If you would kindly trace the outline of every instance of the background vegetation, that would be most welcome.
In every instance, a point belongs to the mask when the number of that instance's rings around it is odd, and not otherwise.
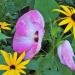
[[[13,54],[12,44],[12,40],[14,35],[16,22],[19,17],[28,11],[34,9],[36,9],[40,11],[44,17],[45,21],[45,35],[43,39],[41,51],[35,56],[27,66],[27,75],[75,75],[75,72],[72,71],[68,68],[60,63],[59,59],[57,55],[57,46],[65,39],[69,39],[69,41],[71,41],[73,49],[75,49],[75,39],[74,41],[72,34],[71,36],[71,31],[66,34],[62,36],[63,28],[59,27],[55,21],[59,16],[59,14],[55,12],[52,11],[53,9],[58,8],[60,4],[70,5],[74,7],[75,7],[75,1],[71,0],[0,0],[0,21],[4,22],[4,21],[10,24],[11,24],[11,26],[12,30],[10,31],[5,31],[3,30],[1,34],[0,32],[0,49],[3,49],[7,51],[8,52],[12,52]],[[0,64],[5,62],[4,61],[4,60],[0,54]],[[2,74],[2,70],[0,73],[0,75]]]

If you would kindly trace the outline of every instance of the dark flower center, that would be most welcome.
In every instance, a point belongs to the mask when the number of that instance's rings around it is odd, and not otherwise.
[[[1,24],[0,27],[1,29]]]
[[[75,22],[75,14],[72,14],[71,16],[72,20],[74,20]]]
[[[15,69],[15,65],[11,65],[10,68],[11,69]]]
[[[34,41],[37,42],[38,42],[39,38],[38,37],[38,31],[35,32]]]

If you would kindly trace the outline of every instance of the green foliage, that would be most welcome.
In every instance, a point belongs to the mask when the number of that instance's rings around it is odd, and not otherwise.
[[[71,0],[65,0],[65,2],[69,4],[74,5],[73,1],[74,2],[75,1]]]
[[[44,17],[45,21],[45,35],[43,39],[43,43],[41,51],[35,56],[27,66],[27,71],[28,69],[27,73],[31,75],[75,75],[75,73],[69,69],[69,68],[62,64],[61,64],[57,55],[57,48],[65,39],[69,39],[67,40],[71,41],[73,49],[75,50],[75,40],[73,39],[71,34],[69,32],[69,36],[68,34],[64,35],[63,34],[62,35],[63,31],[62,27],[59,27],[58,24],[55,23],[57,18],[60,15],[52,10],[59,7],[59,4],[55,1],[57,0],[0,0],[0,21],[5,21],[11,24],[11,26],[12,30],[10,31],[4,31],[1,33],[0,34],[0,49],[3,49],[7,51],[8,52],[9,52],[13,53],[12,46],[11,47],[12,41],[13,35],[15,31],[15,27],[16,23],[17,20],[20,15],[23,15],[22,11],[23,9],[26,13],[27,11],[25,9],[28,5],[29,9],[29,10],[34,9],[36,9],[40,11]],[[62,2],[62,4],[68,3],[66,4],[74,5],[73,0],[65,0],[65,3],[64,0]],[[0,54],[0,64],[5,64],[4,59]],[[5,71],[0,71],[0,75],[3,75],[1,74]],[[34,72],[34,73],[32,72],[33,70]]]
[[[31,62],[28,66],[29,69],[31,70],[35,70],[35,75],[50,75],[48,74],[53,75],[72,75],[72,72],[66,67],[60,63],[57,57],[58,56],[54,56],[54,52],[53,51],[49,53],[44,57],[39,57],[37,61],[36,59],[31,61]],[[55,55],[56,55],[56,54],[55,53]]]
[[[16,17],[14,19],[17,19],[17,17],[14,16],[17,16],[18,14],[18,12],[21,12],[19,11],[27,6],[31,6],[31,0],[0,0],[0,16],[1,20],[7,20],[3,18],[6,17],[13,19],[14,18],[12,17]],[[34,1],[35,0],[33,0],[33,1]]]
[[[3,61],[5,61],[2,55],[0,55],[0,64],[5,64],[5,62]],[[0,71],[0,75],[3,75],[1,74],[5,71]]]
[[[0,40],[4,40],[8,38],[11,38],[2,33],[0,33]]]
[[[58,6],[58,4],[54,1],[56,0],[35,0],[34,8],[37,9],[42,13],[44,17],[46,22],[49,22],[51,18],[52,19],[55,19],[56,18],[58,14],[54,12],[53,13],[53,9],[57,8]]]
[[[72,46],[75,53],[75,39],[72,40]]]

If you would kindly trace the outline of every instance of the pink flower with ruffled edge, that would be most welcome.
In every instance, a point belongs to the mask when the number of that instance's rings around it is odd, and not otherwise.
[[[34,57],[40,50],[41,49],[41,45],[45,30],[44,32],[44,19],[40,12],[36,10],[32,10],[26,13],[18,19],[17,23],[16,24],[16,30],[13,40],[13,49],[20,54],[20,52],[21,54],[24,50],[26,53],[25,59],[31,58],[30,59]]]
[[[57,50],[58,51],[58,55],[61,63],[67,66],[72,70],[75,70],[75,66],[74,59],[73,60],[74,56],[75,58],[74,53],[69,41],[67,40],[66,39],[63,43],[63,44],[60,45]]]

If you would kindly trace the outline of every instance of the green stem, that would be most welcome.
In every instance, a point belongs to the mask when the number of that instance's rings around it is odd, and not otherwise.
[[[71,36],[72,34],[72,33],[68,35],[63,38],[64,39],[65,39]]]

